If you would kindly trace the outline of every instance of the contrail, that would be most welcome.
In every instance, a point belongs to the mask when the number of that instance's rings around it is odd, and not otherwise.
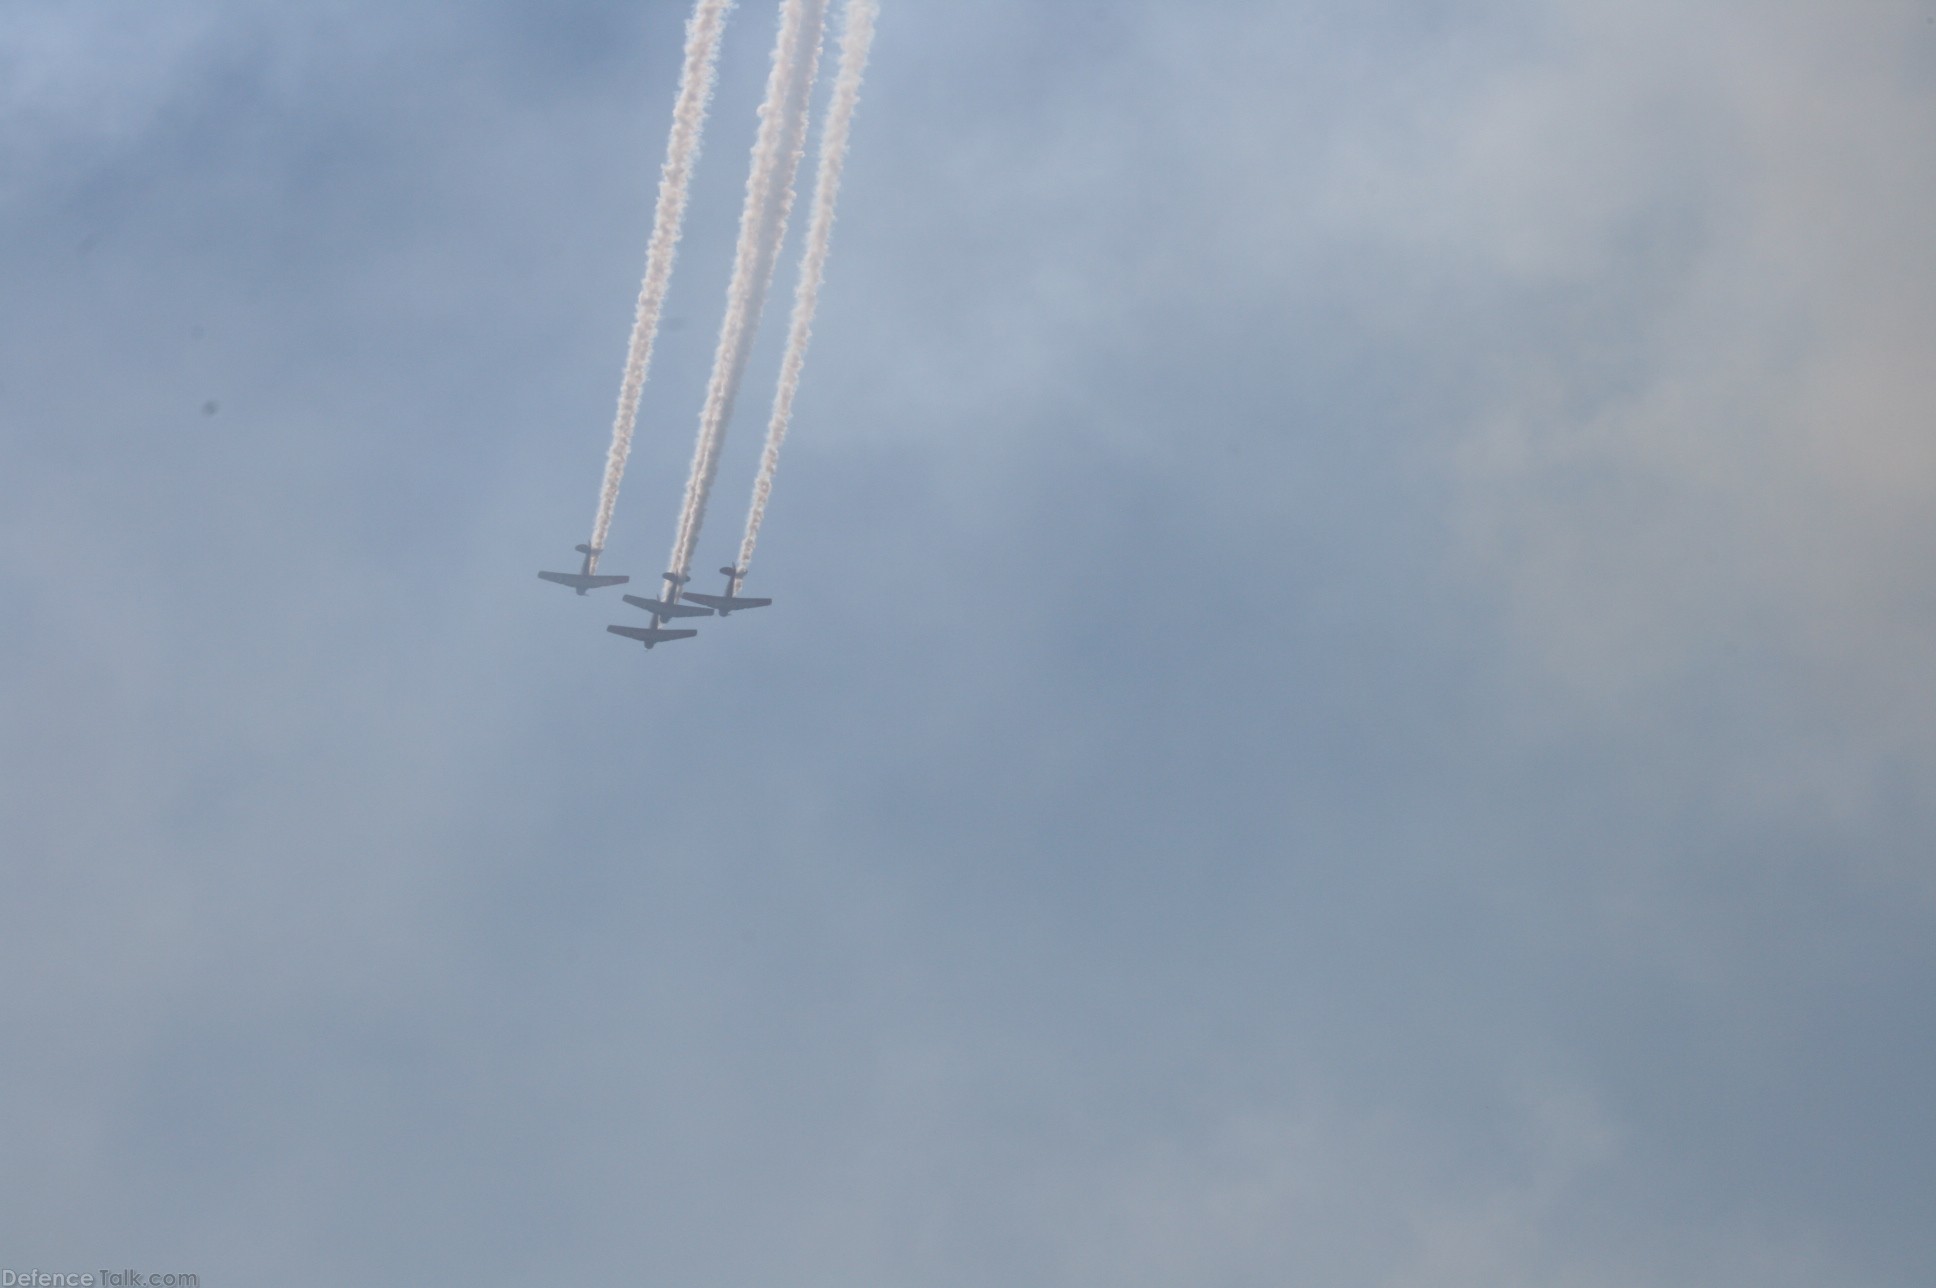
[[[727,305],[701,419],[679,525],[668,568],[682,577],[688,570],[717,466],[719,449],[771,281],[793,199],[793,183],[805,145],[808,107],[818,63],[827,0],[783,0],[773,62],[754,146]]]
[[[758,475],[754,485],[743,539],[735,566],[742,574],[750,566],[793,410],[830,249],[836,207],[853,119],[871,44],[878,7],[877,0],[845,0],[839,67],[827,116],[821,134],[817,175],[787,342]]]
[[[593,569],[606,542],[631,444],[642,388],[645,381],[680,238],[691,179],[716,78],[717,59],[723,29],[735,0],[699,0],[687,22],[684,58],[665,160],[662,167],[652,233],[649,245],[590,546]]]

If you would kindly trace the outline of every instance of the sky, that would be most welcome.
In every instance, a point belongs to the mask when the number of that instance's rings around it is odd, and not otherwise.
[[[1122,0],[1109,4],[883,2],[812,352],[748,591],[776,601],[648,654],[602,630],[637,610],[539,582],[589,531],[665,140],[686,5],[642,0],[17,1],[0,9],[0,743],[0,1269],[193,1272],[203,1285],[374,1282],[1109,1288],[1307,1283],[1390,1288],[1912,1288],[1936,1265],[1936,1125],[1926,1091],[1936,1048],[1936,682],[1936,387],[1936,7],[1923,0]],[[729,267],[774,6],[744,0],[732,21],[682,251],[604,570],[651,584],[670,544]],[[778,358],[791,260],[763,328],[695,566],[731,558]]]

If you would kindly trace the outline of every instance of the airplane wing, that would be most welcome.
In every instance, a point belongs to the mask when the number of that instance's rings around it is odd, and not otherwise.
[[[631,595],[625,595],[624,602],[649,611],[662,618],[689,617],[712,615],[714,610],[709,607],[702,607],[680,603],[667,603],[662,601]]]
[[[768,606],[773,602],[770,598],[761,598],[711,595],[687,591],[682,597],[708,606],[709,610],[733,611]]]
[[[608,625],[608,632],[639,641],[648,645],[696,636],[698,632],[692,629],[672,629]]]
[[[630,577],[619,575],[588,575],[546,571],[541,571],[536,575],[542,579],[579,590],[594,589],[629,583]]]

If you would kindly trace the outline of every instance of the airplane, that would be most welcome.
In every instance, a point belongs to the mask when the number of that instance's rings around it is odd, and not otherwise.
[[[659,643],[696,636],[698,632],[692,629],[663,629],[657,626],[658,619],[655,615],[653,627],[634,627],[608,624],[608,632],[642,642],[648,651]]]
[[[651,599],[628,594],[623,597],[625,602],[646,610],[654,614],[656,627],[658,619],[713,615],[714,608],[679,602],[681,595],[680,589],[690,578],[670,572],[663,575],[669,587],[663,600]]]
[[[572,587],[582,597],[588,590],[627,583],[630,576],[614,575],[594,575],[595,559],[603,551],[580,543],[575,549],[584,555],[581,571],[577,574],[548,571],[539,571],[538,578]]]
[[[740,578],[744,575],[744,570],[725,565],[719,571],[727,577],[726,594],[717,596],[689,592],[684,597],[717,611],[722,618],[737,610],[769,606],[773,601],[769,598],[740,597],[736,595]]]

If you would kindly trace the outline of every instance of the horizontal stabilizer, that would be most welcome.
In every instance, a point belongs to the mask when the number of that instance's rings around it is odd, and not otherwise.
[[[698,632],[692,629],[671,629],[651,627],[635,627],[616,625],[609,625],[606,630],[610,633],[642,642],[649,648],[655,644],[696,636]]]
[[[713,608],[673,602],[668,602],[631,595],[625,595],[624,602],[646,610],[664,618],[706,616],[713,615]]]

